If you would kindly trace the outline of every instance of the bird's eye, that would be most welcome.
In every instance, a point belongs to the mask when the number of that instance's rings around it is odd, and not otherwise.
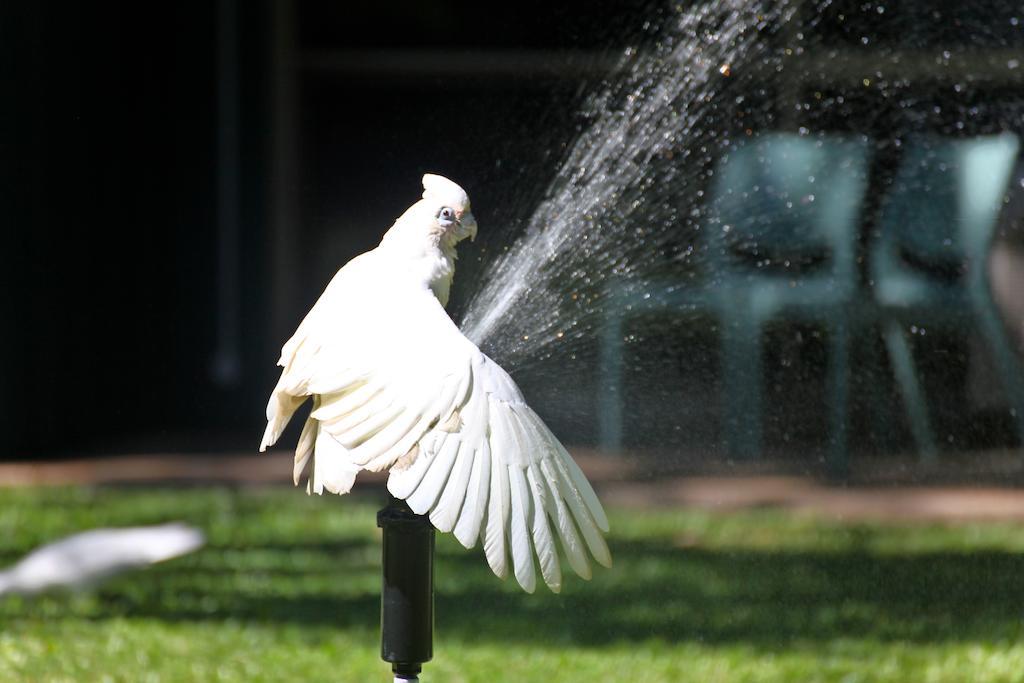
[[[448,227],[455,221],[455,213],[453,209],[449,207],[444,207],[438,212],[437,219],[438,223],[443,227]]]

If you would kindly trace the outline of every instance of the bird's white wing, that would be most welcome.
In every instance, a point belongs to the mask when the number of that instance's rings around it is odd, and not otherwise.
[[[420,440],[417,456],[392,468],[387,486],[394,496],[405,499],[416,514],[427,514],[439,531],[452,532],[467,549],[481,537],[487,559],[496,576],[506,577],[511,563],[516,578],[523,588],[532,593],[536,583],[534,559],[536,555],[544,582],[557,593],[561,583],[556,536],[576,574],[590,579],[589,555],[606,567],[612,562],[601,532],[609,530],[607,518],[589,483],[558,440],[525,401],[505,371],[465,339],[463,348],[469,362],[462,382],[469,386],[451,415],[428,430]]]
[[[545,582],[556,592],[561,582],[556,535],[574,571],[586,579],[590,576],[589,556],[610,567],[610,554],[601,533],[609,524],[599,501],[581,471],[549,429],[529,407],[509,375],[462,335],[432,293],[368,291],[368,281],[339,274],[285,348],[280,362],[285,368],[268,407],[268,427],[263,447],[275,442],[291,413],[308,395],[315,399],[296,451],[295,481],[311,461],[310,491],[347,492],[358,469],[391,470],[387,488],[419,514],[427,514],[439,530],[453,533],[469,549],[481,537],[488,562],[497,576],[506,577],[510,566],[522,588],[532,592],[536,583],[534,554]]]

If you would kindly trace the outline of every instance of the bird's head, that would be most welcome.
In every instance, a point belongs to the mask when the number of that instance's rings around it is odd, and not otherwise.
[[[396,222],[394,226],[385,237],[385,241],[396,239],[408,240],[426,238],[434,245],[450,250],[460,241],[468,237],[472,240],[477,235],[477,223],[471,211],[469,199],[465,191],[457,184],[442,176],[427,173],[422,179],[424,190],[422,199],[409,208]]]
[[[421,202],[427,210],[427,214],[433,218],[432,230],[441,236],[448,237],[452,245],[466,238],[475,239],[477,232],[477,223],[471,211],[469,198],[461,186],[442,176],[428,173],[424,175],[422,181],[424,190]]]

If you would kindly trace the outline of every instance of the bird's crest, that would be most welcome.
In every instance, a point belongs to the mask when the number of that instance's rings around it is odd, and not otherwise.
[[[468,208],[469,200],[467,195],[463,188],[454,182],[442,176],[428,173],[424,175],[422,181],[424,189],[423,198],[441,203],[441,204],[462,210]]]

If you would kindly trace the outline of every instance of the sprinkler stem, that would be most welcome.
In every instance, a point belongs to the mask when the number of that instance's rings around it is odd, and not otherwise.
[[[381,613],[381,655],[383,660],[392,663],[395,683],[416,683],[423,664],[432,659],[434,527],[426,516],[414,514],[405,502],[389,495],[389,504],[378,512],[377,523],[383,531]]]

